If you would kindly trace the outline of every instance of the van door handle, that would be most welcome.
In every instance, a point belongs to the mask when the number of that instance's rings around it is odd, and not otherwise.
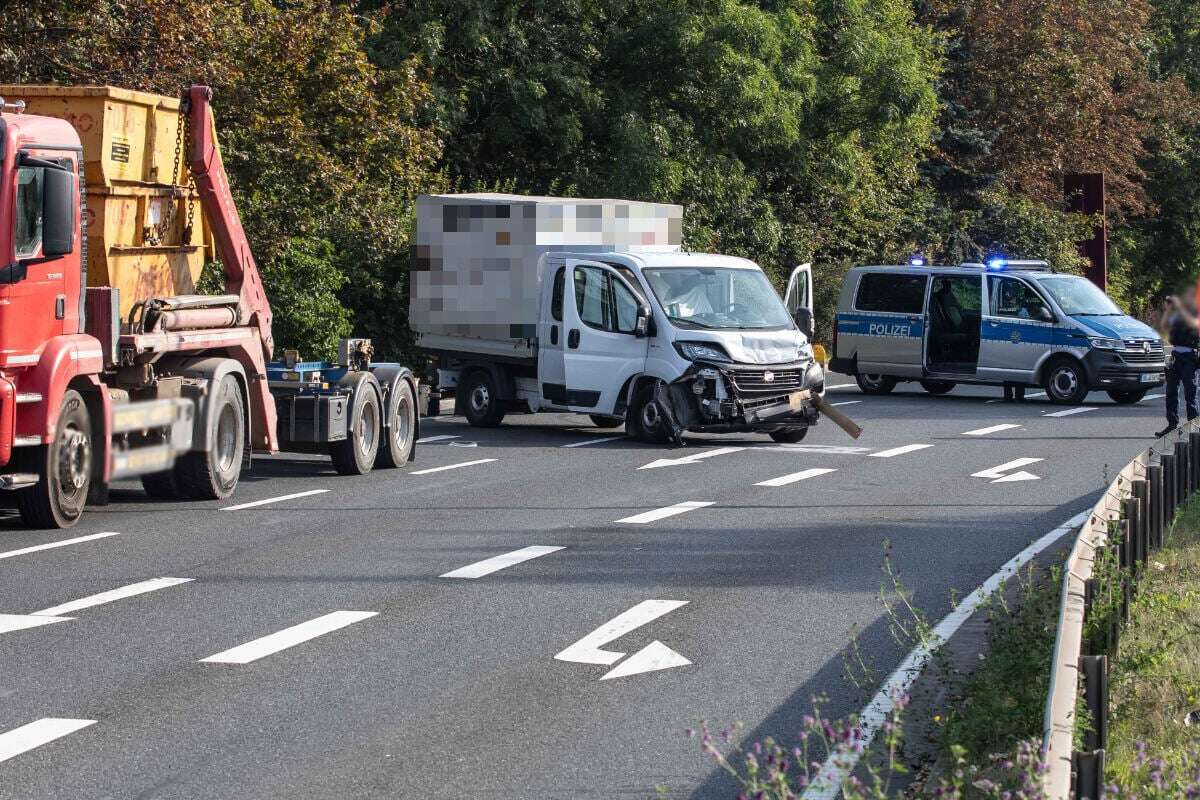
[[[571,329],[568,333],[567,343],[569,348],[574,349],[578,348],[580,341],[580,333],[578,329]]]
[[[550,331],[550,343],[553,345],[557,345],[559,342],[559,333],[557,325],[552,325]]]

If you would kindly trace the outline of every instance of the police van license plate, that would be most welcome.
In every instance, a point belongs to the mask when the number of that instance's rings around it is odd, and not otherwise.
[[[1144,373],[1140,375],[1140,383],[1154,383],[1160,379],[1160,375],[1156,373]]]

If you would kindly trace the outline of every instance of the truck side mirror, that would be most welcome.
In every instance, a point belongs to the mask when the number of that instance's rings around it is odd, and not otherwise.
[[[641,304],[638,308],[635,323],[634,335],[638,338],[645,338],[648,334],[651,317],[651,310],[649,306],[645,304]]]
[[[805,307],[798,307],[792,315],[797,326],[804,335],[811,340],[815,332],[815,327],[813,313],[811,310]]]
[[[43,223],[42,253],[44,257],[54,257],[68,255],[74,251],[75,235],[75,211],[78,195],[75,191],[72,173],[64,169],[44,168]]]

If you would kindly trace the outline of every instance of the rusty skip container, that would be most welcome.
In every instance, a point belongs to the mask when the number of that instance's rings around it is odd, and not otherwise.
[[[134,304],[149,298],[193,294],[209,249],[200,203],[192,201],[184,152],[175,158],[181,122],[179,99],[107,86],[0,85],[0,97],[25,101],[27,113],[60,118],[70,122],[80,137],[84,155],[87,207],[84,218],[88,248],[88,286],[111,286],[119,290],[121,316],[125,319]],[[191,230],[187,231],[189,206],[193,206]]]

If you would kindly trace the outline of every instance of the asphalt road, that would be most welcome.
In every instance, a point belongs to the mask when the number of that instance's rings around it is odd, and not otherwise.
[[[878,601],[884,540],[892,541],[894,562],[922,609],[935,620],[1025,545],[1093,503],[1103,484],[1161,428],[1161,398],[1122,408],[1100,395],[1074,413],[1038,398],[1021,405],[993,402],[1000,390],[960,390],[931,398],[913,384],[885,397],[865,397],[850,385],[829,394],[866,429],[857,443],[826,421],[800,446],[777,446],[764,436],[690,436],[685,449],[636,444],[568,415],[510,416],[501,429],[475,430],[454,416],[426,420],[414,465],[341,479],[322,460],[288,456],[258,460],[230,502],[152,503],[131,483],[69,532],[23,531],[13,519],[0,520],[0,798],[649,798],[662,785],[672,797],[721,798],[733,796],[685,731],[699,720],[744,722],[750,736],[792,737],[813,693],[827,694],[833,715],[854,712],[872,688],[846,684],[839,654],[857,628],[864,656],[880,681],[905,654],[889,635]],[[520,554],[447,577],[439,577],[515,550]]]

